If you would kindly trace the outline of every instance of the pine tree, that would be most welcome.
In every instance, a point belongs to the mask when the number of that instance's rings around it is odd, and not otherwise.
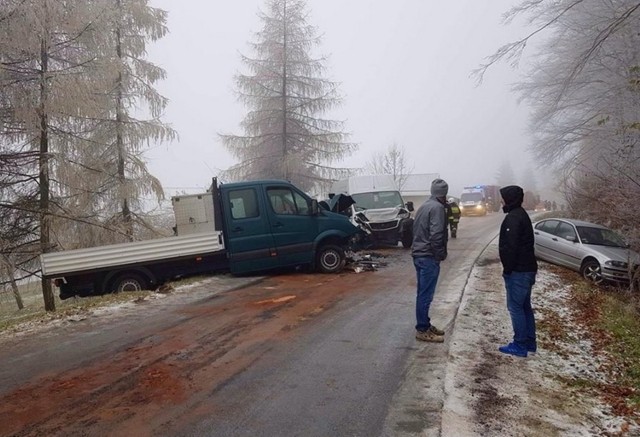
[[[66,153],[69,145],[75,142],[82,131],[87,114],[95,113],[95,102],[92,98],[92,91],[85,75],[94,58],[82,44],[88,36],[86,11],[81,0],[56,1],[42,0],[29,2],[10,0],[0,4],[0,27],[1,63],[0,88],[2,96],[2,117],[3,121],[2,140],[3,146],[18,153],[37,152],[38,162],[24,169],[26,178],[25,183],[33,187],[19,190],[31,197],[20,201],[33,205],[32,215],[37,218],[39,225],[37,239],[41,253],[52,250],[52,219],[59,213],[56,203],[51,194],[58,182],[56,178],[58,170],[67,166],[69,157]],[[50,281],[42,280],[42,288],[46,311],[54,311],[55,307]]]
[[[106,229],[79,223],[74,225],[82,227],[85,240],[79,245],[84,246],[123,240],[133,240],[136,236],[135,225],[148,226],[141,212],[144,206],[139,199],[151,195],[161,200],[164,196],[160,181],[149,173],[143,155],[148,145],[174,139],[178,134],[160,119],[168,101],[153,88],[155,83],[167,76],[164,70],[145,59],[147,44],[166,35],[166,11],[148,6],[148,0],[110,0],[95,3],[90,7],[96,19],[91,26],[97,36],[93,50],[97,54],[100,72],[93,77],[101,109],[89,136],[90,141],[80,151],[84,168],[83,177],[73,181],[77,195],[73,197],[76,208],[85,210],[86,214],[100,218]],[[144,119],[139,116],[143,108],[149,117]]]
[[[145,145],[152,141],[161,141],[176,136],[173,130],[158,121],[166,102],[155,90],[152,85],[164,76],[164,71],[144,60],[146,42],[161,37],[166,32],[164,11],[148,7],[147,0],[40,0],[9,0],[0,4],[0,143],[6,154],[37,153],[37,161],[23,168],[21,186],[9,200],[17,210],[27,211],[38,222],[31,239],[39,244],[39,254],[59,248],[78,247],[97,244],[93,236],[95,228],[106,230],[98,233],[101,238],[123,235],[123,239],[132,239],[134,231],[132,218],[140,195],[151,193],[162,196],[160,182],[148,173],[142,154]],[[54,311],[55,307],[50,281],[42,280],[45,310]],[[139,121],[131,114],[141,106],[146,105],[151,119]]]
[[[236,75],[236,84],[240,100],[250,109],[241,125],[245,135],[221,135],[224,145],[240,162],[223,173],[222,177],[234,180],[276,178],[289,180],[304,190],[345,176],[348,170],[329,166],[354,152],[357,145],[346,142],[348,136],[343,130],[344,122],[321,118],[325,112],[335,107],[341,102],[336,83],[324,78],[326,58],[312,56],[312,50],[321,43],[314,27],[307,23],[306,1],[302,0],[267,0],[266,12],[259,14],[263,24],[263,29],[256,34],[252,47],[255,57],[242,56],[242,61],[250,73]]]

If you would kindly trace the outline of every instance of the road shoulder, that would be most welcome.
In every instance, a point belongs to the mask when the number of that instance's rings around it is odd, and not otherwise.
[[[509,342],[512,335],[510,321],[505,302],[505,295],[496,241],[482,253],[474,267],[464,292],[452,335],[445,381],[445,399],[442,418],[442,436],[502,435],[519,436],[584,435],[617,435],[628,426],[625,421],[612,415],[609,407],[596,398],[588,396],[562,383],[577,373],[597,373],[598,364],[594,358],[586,335],[580,335],[578,329],[573,342],[548,350],[544,345],[554,341],[542,327],[549,322],[569,324],[573,323],[566,304],[569,294],[556,276],[542,267],[533,290],[533,303],[538,323],[539,351],[524,359],[504,355],[497,351],[498,346]],[[566,353],[557,353],[561,348]]]

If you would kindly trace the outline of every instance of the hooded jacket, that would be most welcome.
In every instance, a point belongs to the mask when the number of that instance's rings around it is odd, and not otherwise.
[[[519,272],[537,272],[537,264],[534,252],[534,237],[532,224],[529,215],[521,206],[523,201],[524,195],[523,191],[521,187],[512,185],[501,188],[500,193],[504,202],[503,211],[507,214],[501,225],[499,240],[499,253],[501,262],[503,266],[503,273],[507,275],[514,271]]]
[[[445,205],[438,200],[436,196],[433,195],[419,207],[416,213],[413,225],[413,234],[412,257],[424,257],[428,256],[432,257],[437,261],[442,261],[446,259],[447,255],[448,227],[447,215]]]

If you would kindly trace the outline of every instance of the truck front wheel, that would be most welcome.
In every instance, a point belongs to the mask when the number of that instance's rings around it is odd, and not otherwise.
[[[112,283],[111,289],[115,292],[121,292],[140,291],[148,289],[148,282],[143,276],[136,273],[131,273],[127,274],[124,274],[115,279]]]
[[[318,251],[316,257],[316,264],[319,271],[323,273],[339,273],[343,268],[346,262],[344,250],[337,246],[333,245],[324,245]]]
[[[411,248],[413,240],[413,235],[411,230],[405,230],[402,235],[401,238],[401,242],[403,247],[406,248]]]

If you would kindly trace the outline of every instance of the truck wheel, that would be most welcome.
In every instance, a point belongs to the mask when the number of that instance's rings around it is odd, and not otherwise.
[[[346,263],[346,259],[344,251],[340,247],[333,245],[324,245],[318,251],[316,257],[316,264],[319,271],[323,273],[337,273],[341,271]]]
[[[130,273],[119,276],[115,281],[113,281],[111,289],[115,292],[121,292],[140,291],[148,289],[148,284],[146,279],[142,276],[138,274],[134,273]]]
[[[412,244],[413,237],[412,232],[404,232],[401,238],[401,242],[403,247],[406,248],[411,248]]]

